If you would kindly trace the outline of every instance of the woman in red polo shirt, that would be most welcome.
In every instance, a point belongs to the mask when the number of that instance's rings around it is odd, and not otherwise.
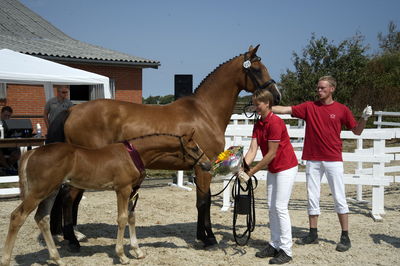
[[[271,93],[266,90],[258,90],[253,94],[252,99],[257,111],[261,116],[254,126],[251,144],[249,149],[245,156],[245,161],[249,165],[253,162],[259,146],[264,158],[246,173],[250,176],[263,169],[268,169],[267,180],[267,192],[271,235],[271,239],[266,248],[256,253],[257,258],[274,257],[268,262],[271,264],[281,264],[286,263],[292,260],[292,243],[291,224],[288,209],[288,205],[298,168],[298,161],[295,155],[284,121],[276,115],[272,113],[273,97]]]

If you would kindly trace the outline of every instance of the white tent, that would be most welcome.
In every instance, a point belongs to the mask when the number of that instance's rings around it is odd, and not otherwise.
[[[53,84],[58,85],[95,85],[103,87],[98,98],[111,98],[109,78],[101,75],[73,68],[47,60],[13,51],[8,49],[0,49],[0,83],[31,84],[40,84],[44,85],[47,100],[53,96]]]

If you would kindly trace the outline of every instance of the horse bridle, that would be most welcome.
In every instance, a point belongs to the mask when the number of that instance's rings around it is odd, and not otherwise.
[[[182,140],[182,136],[176,136],[179,137],[180,142],[181,146],[181,150],[183,155],[183,161],[186,162],[186,155],[194,160],[194,162],[192,166],[190,167],[193,168],[195,166],[204,155],[205,153],[201,150],[202,151],[201,155],[197,158],[196,158],[186,151],[186,150],[183,144]],[[197,147],[200,149],[197,144],[196,142]]]
[[[255,90],[268,88],[271,84],[276,84],[275,80],[271,79],[265,82],[264,84],[260,85],[255,75],[251,66],[252,62],[257,62],[262,60],[259,56],[254,56],[253,58],[249,59],[247,57],[247,53],[244,54],[244,58],[243,67],[246,75],[246,79],[245,82],[247,88],[247,77],[250,77],[256,89]],[[243,111],[246,116],[246,117],[250,118],[254,115],[256,120],[257,116],[254,110],[251,115],[247,115],[246,109],[253,104],[251,100],[250,101],[243,109]]]
[[[245,52],[244,57],[243,67],[246,74],[246,85],[247,83],[247,76],[248,78],[249,76],[253,83],[256,88],[256,90],[259,89],[264,89],[268,87],[272,84],[276,84],[276,82],[272,79],[269,80],[264,83],[265,84],[260,85],[255,75],[251,66],[251,63],[261,61],[261,58],[257,56],[255,56],[252,58],[248,59],[247,56],[247,52],[246,54]]]

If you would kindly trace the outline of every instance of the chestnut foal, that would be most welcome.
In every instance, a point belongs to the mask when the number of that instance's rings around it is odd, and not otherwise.
[[[193,139],[194,130],[188,135],[179,136],[168,134],[151,134],[120,143],[111,144],[100,149],[91,149],[64,143],[54,143],[26,152],[22,157],[20,163],[20,185],[22,202],[11,214],[9,230],[4,246],[1,265],[9,265],[14,244],[19,230],[30,213],[38,206],[37,212],[34,217],[43,235],[49,251],[50,258],[60,265],[64,265],[57,250],[50,231],[49,216],[57,191],[64,182],[79,188],[88,189],[115,190],[117,196],[118,216],[118,230],[115,250],[122,264],[130,263],[124,252],[123,245],[123,238],[125,226],[129,224],[131,250],[136,258],[143,258],[144,254],[140,249],[136,238],[134,205],[133,200],[145,176],[144,167],[166,156],[173,156],[179,158],[190,167],[197,165],[206,171],[210,171],[211,163]],[[79,242],[74,244],[79,246]]]

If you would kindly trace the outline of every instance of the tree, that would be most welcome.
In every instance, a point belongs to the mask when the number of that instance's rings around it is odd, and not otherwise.
[[[168,104],[174,101],[174,95],[167,95],[163,96],[149,96],[149,97],[142,100],[143,104],[158,104],[163,105]]]
[[[159,102],[160,96],[149,96],[148,98],[144,99],[143,103],[146,104],[158,104]]]
[[[400,32],[396,30],[396,24],[392,21],[390,21],[388,27],[388,34],[384,36],[381,32],[378,34],[379,44],[380,48],[382,49],[383,53],[396,53],[400,52]]]
[[[170,95],[161,96],[159,102],[159,104],[163,105],[168,104],[174,101],[175,97],[174,99],[174,95],[170,94]]]
[[[336,78],[338,84],[335,94],[335,99],[341,103],[348,104],[354,92],[354,88],[358,87],[363,77],[363,71],[368,61],[368,57],[364,54],[369,48],[363,45],[364,37],[358,33],[350,39],[341,42],[336,46],[325,37],[317,38],[313,33],[309,43],[303,50],[301,56],[293,51],[293,59],[295,71],[287,69],[285,73],[281,75],[281,81],[279,85],[283,93],[283,104],[288,105],[297,104],[309,100],[314,100],[316,93],[315,88],[318,80],[321,76],[330,75]]]
[[[378,37],[382,51],[371,59],[366,66],[364,78],[359,88],[352,99],[354,108],[357,110],[361,110],[367,104],[371,105],[375,110],[394,111],[399,111],[400,87],[400,32],[396,30],[396,25],[391,21],[388,26],[388,33],[386,36],[379,32]]]
[[[386,53],[380,56],[377,56],[370,61],[366,67],[364,79],[361,84],[360,87],[353,98],[353,105],[356,110],[361,110],[368,104],[372,106],[374,110],[393,111],[399,111],[400,89],[400,52],[395,53]]]

